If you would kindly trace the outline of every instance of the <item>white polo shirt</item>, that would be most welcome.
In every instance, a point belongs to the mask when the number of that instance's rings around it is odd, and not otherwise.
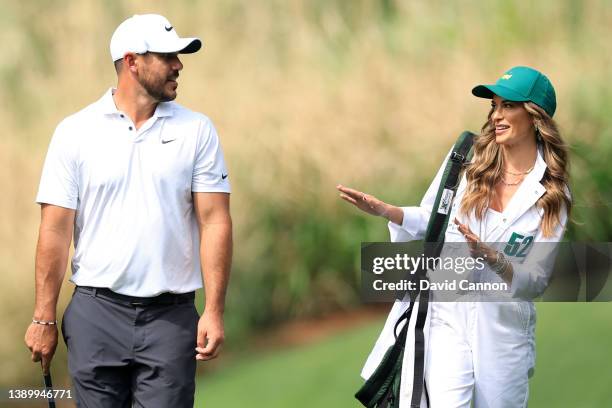
[[[116,109],[110,88],[101,99],[77,113],[66,118],[58,125],[51,141],[45,162],[36,201],[76,210],[74,237],[75,252],[72,261],[72,282],[80,286],[105,287],[122,294],[145,297],[154,296],[164,292],[185,293],[202,287],[199,253],[199,233],[193,209],[192,192],[230,192],[228,175],[217,133],[209,117],[189,110],[174,102],[159,103],[152,117],[137,130],[129,117]]]

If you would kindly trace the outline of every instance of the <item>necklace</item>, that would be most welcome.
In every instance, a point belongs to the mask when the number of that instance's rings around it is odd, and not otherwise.
[[[529,173],[533,170],[534,166],[533,166],[524,172],[517,172],[517,173],[506,170],[504,170],[504,174],[505,173],[512,175],[525,175]]]
[[[508,186],[515,186],[519,184],[524,180],[522,179],[521,179],[513,183],[510,183],[506,181],[504,177],[501,177],[500,181],[505,185]]]

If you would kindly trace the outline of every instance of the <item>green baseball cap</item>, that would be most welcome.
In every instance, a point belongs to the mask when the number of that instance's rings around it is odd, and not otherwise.
[[[510,69],[501,76],[494,85],[478,85],[472,89],[472,94],[478,97],[492,99],[495,94],[508,101],[520,102],[531,101],[543,109],[551,118],[554,114],[556,109],[556,96],[554,88],[548,78],[540,72],[532,68],[524,66],[518,66]]]

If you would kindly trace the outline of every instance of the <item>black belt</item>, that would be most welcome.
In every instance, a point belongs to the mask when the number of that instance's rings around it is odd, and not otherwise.
[[[176,304],[193,302],[195,297],[195,292],[191,292],[178,294],[165,292],[154,297],[138,297],[125,295],[114,292],[107,288],[99,288],[84,286],[77,286],[75,291],[92,295],[95,297],[105,298],[122,304],[133,306],[142,306],[166,304]]]

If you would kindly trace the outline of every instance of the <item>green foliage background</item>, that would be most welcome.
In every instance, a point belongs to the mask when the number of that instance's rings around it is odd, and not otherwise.
[[[322,315],[332,310],[358,306],[358,258],[360,241],[386,240],[387,232],[382,220],[363,217],[338,200],[334,187],[337,183],[355,186],[396,204],[417,204],[454,137],[464,129],[479,130],[488,109],[487,102],[471,97],[470,88],[477,83],[494,81],[505,69],[515,65],[531,65],[547,73],[556,87],[559,107],[556,118],[571,149],[575,224],[570,225],[568,239],[612,240],[610,157],[612,153],[612,88],[610,84],[612,3],[605,1],[413,1],[271,0],[254,2],[177,0],[173,1],[1,1],[0,116],[4,130],[0,140],[0,187],[0,273],[4,278],[0,294],[0,318],[9,335],[0,339],[0,384],[36,384],[37,367],[29,364],[22,338],[33,308],[33,260],[39,213],[33,201],[49,138],[56,124],[67,115],[96,100],[115,80],[107,44],[114,29],[128,15],[155,11],[169,17],[181,35],[200,35],[206,44],[202,52],[181,58],[185,66],[179,82],[179,103],[209,115],[219,130],[230,170],[236,251],[227,312],[228,348],[246,347],[248,333],[297,317]],[[70,298],[71,285],[64,286],[60,311]],[[57,364],[58,376],[65,376],[63,365]],[[62,345],[56,358],[66,360]]]

